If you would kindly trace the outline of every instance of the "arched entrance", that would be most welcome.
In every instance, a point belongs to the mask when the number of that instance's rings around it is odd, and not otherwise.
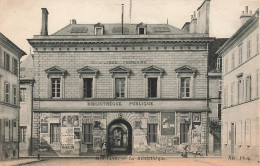
[[[117,119],[113,121],[108,125],[107,134],[108,132],[107,139],[108,153],[111,154],[131,154],[132,152],[132,128],[131,126],[126,120],[122,119]]]

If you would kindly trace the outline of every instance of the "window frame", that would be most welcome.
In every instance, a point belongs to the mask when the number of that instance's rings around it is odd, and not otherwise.
[[[180,78],[181,82],[180,89],[181,87],[180,92],[180,98],[191,98],[191,78],[189,77],[182,77]],[[189,91],[189,93],[188,91],[189,96],[187,96],[187,90],[186,83],[187,85],[187,80],[189,80],[189,88],[188,86]],[[184,87],[182,87],[182,80],[184,80]],[[184,92],[183,91],[182,93],[182,89],[184,89]],[[184,93],[185,95],[183,96],[182,94]]]
[[[245,98],[246,96],[246,101],[250,101],[252,98],[252,80],[251,75],[248,75],[246,78],[246,82],[245,80],[246,84],[246,89],[245,87],[246,93],[244,94],[246,94]]]
[[[18,75],[18,60],[15,58],[14,57],[12,61],[13,63],[12,67],[13,65],[13,69],[12,69],[14,74],[17,75]]]
[[[82,127],[83,141],[84,143],[89,144],[93,144],[93,123],[84,123],[83,122]],[[85,132],[85,126],[88,126],[89,130],[89,133],[87,134]],[[87,136],[88,134],[88,139],[86,139],[86,134]]]
[[[238,99],[237,97],[238,101],[238,105],[239,104],[244,102],[244,82],[242,77],[239,77],[238,79],[237,88],[238,86],[238,90],[237,93],[238,91],[237,95]]]
[[[61,124],[59,123],[50,123],[50,144],[60,143],[61,142],[60,138],[61,140]],[[55,127],[56,127],[56,131],[55,133],[53,132],[54,128]]]
[[[215,68],[219,71],[223,70],[222,69],[222,59],[223,58],[219,57],[217,59],[217,68]]]
[[[20,131],[19,135],[20,133],[19,138],[20,138],[19,142],[22,143],[26,143],[27,141],[26,142],[27,130],[27,126],[22,126],[18,127],[21,129],[19,129]]]
[[[61,98],[62,97],[61,92],[62,94],[61,85],[62,87],[61,82],[61,78],[51,78],[51,98],[55,99],[56,98]],[[57,81],[59,80],[59,83],[60,87],[59,88],[57,87],[58,85]],[[58,93],[60,93],[59,96],[57,96],[58,92],[58,88],[60,92]],[[53,80],[55,81],[54,84],[54,88],[53,85]],[[54,97],[53,94],[53,88],[54,90]]]
[[[251,56],[251,40],[250,38],[247,42],[247,58],[250,58]]]
[[[156,124],[149,124],[148,122],[147,127],[147,143],[149,144],[154,143],[158,143],[158,126],[157,122]],[[153,126],[152,128],[153,130],[151,134],[151,126]]]
[[[26,88],[20,88],[20,102],[26,102]]]
[[[232,53],[231,62],[231,69],[234,69],[235,67],[235,52]]]
[[[115,93],[114,91],[115,95],[115,98],[121,98],[125,98],[126,84],[126,78],[116,77],[115,80]],[[124,87],[123,90],[124,90],[123,94],[125,95],[123,97],[121,96],[122,90],[122,84],[121,80],[124,80],[124,84],[123,82]],[[119,87],[118,88],[119,92],[119,96],[117,96],[117,80],[119,80]]]
[[[10,62],[10,55],[8,53],[4,52],[4,68],[9,71],[10,71],[10,65],[11,67]]]
[[[239,54],[239,58],[238,63],[239,65],[243,63],[243,43],[242,43],[238,45],[238,48],[239,52],[238,50]]]
[[[158,96],[158,77],[148,77],[147,80],[147,97],[150,98],[157,98]],[[155,96],[152,96],[152,90],[153,92],[152,87],[152,82],[149,80],[155,80],[156,78],[156,92],[155,90],[156,94]]]
[[[104,31],[103,33],[104,28],[102,27],[95,27],[95,35],[99,36],[104,35]],[[96,30],[100,29],[101,34],[97,34],[98,31]]]
[[[16,85],[13,85],[13,104],[16,105],[17,105],[18,101],[17,103],[17,89]]]
[[[4,86],[5,86],[4,91],[5,93],[4,93],[5,95],[4,95],[5,100],[4,101],[5,101],[5,103],[10,103],[11,101],[10,101],[11,98],[10,97],[11,95],[10,95],[10,83],[6,82],[4,83]],[[8,85],[8,88],[7,88],[7,85]],[[8,89],[8,90],[7,89]]]
[[[94,87],[93,89],[94,84],[93,86],[94,79],[92,78],[86,77],[84,78],[83,79],[83,98],[93,98],[93,91]],[[90,96],[87,95],[89,95],[88,90],[89,92],[88,85],[87,81],[88,83],[88,81],[86,80],[91,80],[90,83],[91,81]]]

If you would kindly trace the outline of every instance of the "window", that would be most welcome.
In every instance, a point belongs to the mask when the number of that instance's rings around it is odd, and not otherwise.
[[[144,28],[139,28],[139,34],[145,34]]]
[[[180,126],[180,143],[182,144],[183,143],[187,143],[189,139],[189,127],[190,123],[181,123]]]
[[[6,103],[10,103],[10,84],[9,83],[5,83],[5,101]]]
[[[248,40],[247,43],[247,58],[250,58],[251,54],[251,40]]]
[[[217,59],[217,70],[220,71],[222,70],[222,58],[220,57],[218,58]]]
[[[156,143],[157,141],[157,126],[159,125],[155,124],[148,124],[147,128],[148,126],[148,137],[147,135],[148,141],[147,139],[148,144],[151,143]]]
[[[20,142],[26,142],[26,135],[27,127],[25,126],[20,126],[20,137],[19,135],[20,139]]]
[[[223,97],[222,96],[222,80],[219,80],[219,98]]]
[[[237,124],[236,127],[236,144],[238,145],[242,145],[242,121],[239,121],[235,124]]]
[[[92,96],[92,88],[93,78],[85,78],[83,79],[84,83],[84,98],[91,98]]]
[[[115,89],[116,97],[119,98],[124,98],[125,96],[125,78],[116,78],[115,81]]]
[[[243,81],[244,80],[240,79],[238,81],[238,103],[242,103],[243,101]]]
[[[9,120],[5,120],[4,123],[5,129],[4,127],[4,132],[5,134],[4,133],[5,141],[5,142],[9,142],[10,140],[10,121]]]
[[[251,99],[251,76],[247,76],[246,81],[246,101],[250,101]]]
[[[148,97],[157,97],[157,79],[159,78],[148,78]]]
[[[251,144],[251,121],[250,120],[246,120],[245,125],[245,144],[248,146],[252,145]]]
[[[53,78],[51,79],[52,87],[52,98],[60,98],[61,96],[61,79],[59,78]]]
[[[10,70],[10,58],[9,54],[5,53],[4,54],[4,67],[6,70]]]
[[[17,103],[17,89],[15,85],[13,88],[13,104],[16,105]]]
[[[235,54],[233,52],[232,56],[231,67],[231,69],[234,69],[235,65]]]
[[[50,126],[50,143],[59,143],[60,141],[60,124],[55,123],[51,123]]]
[[[101,26],[100,28],[96,27],[95,29],[96,31],[96,35],[103,35],[103,28]]]
[[[181,97],[184,98],[189,98],[190,96],[190,78],[181,78]]]
[[[235,84],[234,81],[231,85],[231,89],[230,87],[231,91],[231,101],[230,101],[232,106],[233,104],[234,106],[234,88]]]
[[[218,109],[218,117],[220,121],[221,119],[221,104],[218,103],[217,107]]]
[[[259,33],[257,33],[256,40],[256,45],[257,43],[256,50],[258,54],[259,52]]]
[[[226,57],[225,60],[225,73],[228,73],[228,57]]]
[[[14,57],[13,62],[13,73],[17,75],[18,75],[18,62]]]
[[[20,100],[21,102],[25,102],[26,96],[26,89],[24,88],[20,88]]]
[[[92,143],[93,141],[93,136],[92,132],[93,126],[92,124],[83,124],[82,128],[83,126],[83,137],[84,143]]]
[[[242,51],[243,51],[242,46],[244,45],[240,44],[239,47],[239,64],[241,64],[243,60],[243,56]]]
[[[228,88],[229,87],[225,86],[224,91],[224,107],[227,107],[228,99]]]

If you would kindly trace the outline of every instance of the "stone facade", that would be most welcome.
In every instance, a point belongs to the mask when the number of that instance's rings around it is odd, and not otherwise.
[[[222,56],[223,62],[223,90],[224,92],[223,97],[222,120],[222,155],[224,158],[237,159],[251,159],[259,162],[259,109],[258,107],[259,103],[259,30],[259,8],[253,15],[248,13],[247,8],[244,14],[251,15],[246,22],[242,16],[241,16],[243,24],[237,32],[223,45],[218,52]]]
[[[19,120],[18,122],[19,116],[19,94],[19,60],[25,53],[14,44],[1,33],[0,34],[0,160],[5,160],[18,158],[18,130]]]

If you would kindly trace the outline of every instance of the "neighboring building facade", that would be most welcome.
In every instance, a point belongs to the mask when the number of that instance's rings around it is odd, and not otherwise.
[[[107,150],[109,154],[124,153],[132,154],[167,153],[176,154],[180,144],[190,144],[193,151],[201,151],[204,155],[208,153],[208,115],[210,111],[208,99],[208,67],[209,46],[215,39],[209,37],[208,24],[209,5],[210,1],[206,0],[198,9],[200,24],[196,24],[197,29],[192,33],[179,29],[167,24],[124,24],[123,35],[121,24],[77,24],[75,19],[69,25],[52,35],[48,35],[48,9],[42,8],[42,30],[40,35],[28,40],[34,49],[33,60],[33,69],[35,82],[33,88],[33,107],[32,154],[65,156],[70,155],[99,155],[103,143],[107,144]]]
[[[241,18],[242,25],[234,35],[218,50],[218,54],[221,55],[223,62],[223,96],[222,119],[222,155],[224,158],[239,159],[251,159],[259,161],[259,119],[259,63],[260,65],[259,56],[259,8],[253,15],[251,11],[249,13],[247,6],[245,11],[243,11]]]
[[[19,120],[18,122],[19,116],[19,94],[19,63],[20,59],[25,53],[12,42],[1,33],[0,34],[0,160],[4,160],[18,158],[18,130]]]
[[[26,157],[31,155],[32,153],[32,147],[31,149],[32,143],[31,136],[32,130],[31,125],[32,127],[32,117],[33,87],[34,83],[33,74],[33,58],[31,54],[30,54],[21,62],[20,69],[20,122],[19,129],[20,133],[19,140],[19,156],[22,157]]]

